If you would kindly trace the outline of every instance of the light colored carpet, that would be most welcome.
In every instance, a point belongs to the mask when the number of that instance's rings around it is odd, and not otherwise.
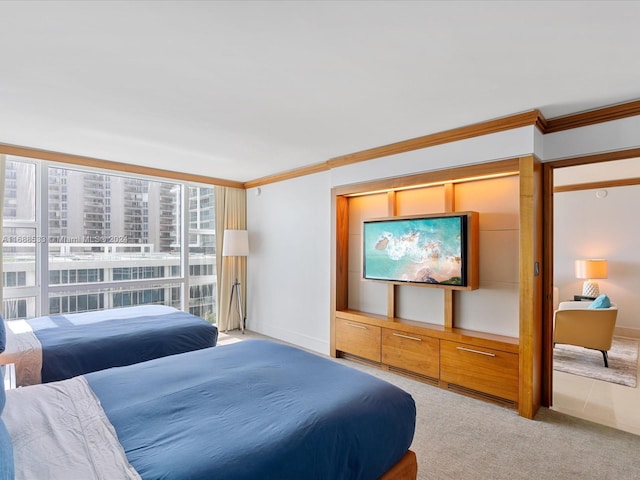
[[[640,462],[637,455],[640,450],[640,437],[562,414],[542,407],[533,421],[518,416],[516,412],[372,368],[341,360],[346,364],[366,371],[402,388],[413,396],[417,407],[417,425],[412,448],[418,456],[420,480],[531,480],[610,479],[623,480],[640,479]]]
[[[411,448],[417,455],[419,468],[418,480],[592,480],[625,480],[640,479],[640,436],[635,435],[599,425],[544,408],[540,409],[534,421],[524,419],[511,410],[460,395],[407,378],[344,359],[335,359],[340,363],[364,371],[398,386],[411,394],[416,404],[417,414],[415,435]],[[237,341],[261,336],[248,331],[245,335],[229,332]]]
[[[614,337],[612,347],[608,354],[609,362],[609,367],[605,368],[602,354],[600,351],[588,349],[571,345],[565,345],[557,344],[554,348],[554,369],[559,371],[632,387],[636,387],[638,360],[638,340],[621,337]]]

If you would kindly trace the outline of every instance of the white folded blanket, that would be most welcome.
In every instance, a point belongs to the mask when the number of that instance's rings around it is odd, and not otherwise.
[[[141,479],[139,475],[130,464],[118,440],[115,430],[83,375],[68,380],[7,391],[7,402],[2,416],[13,443],[16,480],[44,479],[53,480],[81,479],[86,480]]]

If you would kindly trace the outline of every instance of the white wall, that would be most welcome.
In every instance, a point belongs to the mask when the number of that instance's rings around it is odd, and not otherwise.
[[[247,191],[247,206],[250,252],[248,259],[247,300],[247,328],[325,354],[329,354],[330,278],[330,193],[329,172],[324,172],[263,186],[258,189],[254,188]]]
[[[559,132],[551,134],[544,135],[543,160],[560,159],[564,158],[638,147],[640,143],[640,116],[632,117]]]

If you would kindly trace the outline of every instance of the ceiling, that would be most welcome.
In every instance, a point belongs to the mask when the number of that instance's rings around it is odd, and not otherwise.
[[[473,1],[467,2],[409,1],[90,1],[0,1],[0,142],[239,181],[249,181],[362,150],[533,109],[550,118],[640,98],[640,27],[640,1]]]

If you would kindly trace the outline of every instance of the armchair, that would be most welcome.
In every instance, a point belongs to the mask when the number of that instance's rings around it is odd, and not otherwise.
[[[617,307],[613,305],[608,308],[589,309],[590,302],[568,301],[561,302],[554,314],[554,322],[553,343],[568,344],[598,350],[602,353],[605,367],[608,367],[608,351],[611,347],[617,315]]]

